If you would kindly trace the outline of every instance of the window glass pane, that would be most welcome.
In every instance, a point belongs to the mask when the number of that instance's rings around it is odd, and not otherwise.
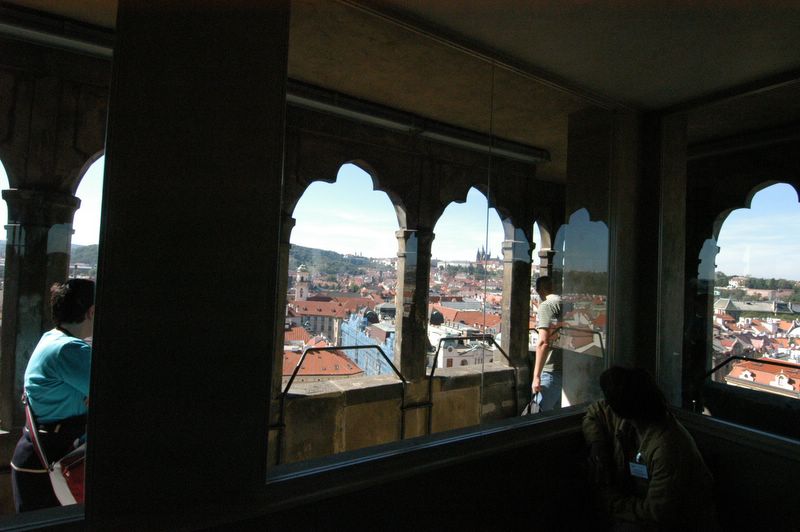
[[[466,366],[459,360],[430,380],[429,288],[439,269],[430,248],[444,243],[456,248],[477,267],[476,254],[486,243],[487,199],[468,216],[475,227],[440,235],[438,221],[452,202],[462,202],[473,186],[479,196],[487,191],[488,138],[491,110],[491,65],[482,59],[419,33],[340,3],[300,5],[293,12],[290,36],[289,71],[292,80],[316,80],[314,86],[290,82],[287,112],[287,150],[283,201],[285,260],[285,324],[281,332],[281,359],[272,363],[280,368],[280,381],[273,376],[268,465],[274,475],[282,465],[480,423],[482,389],[474,378],[477,356]],[[480,278],[467,287],[468,296],[479,309],[464,320],[474,324],[481,322],[488,279]],[[309,29],[306,25],[319,25],[319,41],[326,47],[313,49],[294,38]],[[337,70],[343,65],[367,65],[360,75],[339,75]],[[357,173],[363,184],[339,194],[342,183]],[[307,356],[286,394],[285,390],[304,351]],[[492,259],[500,254],[500,243],[492,244]],[[309,198],[318,193],[320,197],[312,208]],[[347,348],[374,344],[370,349]],[[320,351],[327,344],[337,350]],[[446,372],[461,372],[451,378]]]
[[[557,247],[562,259],[562,325],[556,343],[563,351],[563,383],[562,406],[568,406],[594,400],[599,397],[597,379],[607,363],[606,356],[607,299],[608,289],[608,228],[604,222],[590,220],[587,209],[580,209],[571,216],[557,239]]]
[[[294,208],[295,225],[291,233],[284,326],[281,389],[291,398],[281,404],[283,420],[290,427],[279,441],[281,452],[275,459],[281,464],[337,452],[335,437],[341,436],[340,443],[351,449],[395,440],[397,436],[394,426],[372,431],[367,430],[368,419],[352,415],[348,433],[342,434],[334,416],[325,421],[313,418],[310,410],[323,403],[325,395],[340,394],[345,390],[400,383],[394,366],[396,261],[397,257],[397,221],[392,203],[384,192],[374,191],[372,177],[355,165],[346,163],[339,171],[333,184],[317,181],[310,184]],[[390,404],[373,405],[372,415],[391,414],[398,406]],[[345,402],[341,400],[334,408],[346,409]],[[398,397],[399,386],[395,386],[394,395]]]
[[[749,209],[737,209],[724,218],[717,241],[710,239],[705,242],[700,255],[699,280],[713,286],[713,316],[709,354],[714,367],[720,366],[712,376],[712,381],[796,399],[800,397],[800,276],[797,266],[800,252],[795,240],[800,228],[800,208],[795,190],[787,184],[777,184],[765,188],[754,195]]]
[[[0,268],[0,308],[2,308],[2,283],[5,278],[5,260],[6,234],[3,230],[3,241],[0,245],[1,261],[2,268]],[[0,162],[0,190],[6,190],[10,187],[5,169],[1,161]],[[8,222],[8,211],[6,201],[0,201],[0,219],[5,227]],[[0,327],[2,322],[0,319]]]
[[[75,277],[95,279],[97,267],[99,235],[105,158],[101,156],[89,167],[82,178],[75,195],[81,200],[80,208],[75,213],[73,225],[72,250],[70,261],[70,277]]]
[[[477,406],[491,401],[485,374],[512,376],[500,347],[500,338],[503,289],[503,261],[502,256],[503,228],[496,210],[489,207],[486,197],[475,188],[470,188],[464,202],[454,202],[447,206],[436,225],[432,253],[428,334],[429,343],[428,372],[435,375],[434,386],[440,390],[434,394],[432,430],[436,431],[479,424],[488,419]],[[463,408],[462,403],[465,392],[475,403],[474,408]],[[481,375],[477,387],[466,385],[474,375]],[[502,410],[494,407],[491,408],[499,414]]]

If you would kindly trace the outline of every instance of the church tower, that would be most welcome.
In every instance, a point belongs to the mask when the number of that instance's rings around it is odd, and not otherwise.
[[[304,301],[308,298],[309,292],[309,275],[307,267],[303,264],[301,264],[296,271],[295,294],[295,301]]]

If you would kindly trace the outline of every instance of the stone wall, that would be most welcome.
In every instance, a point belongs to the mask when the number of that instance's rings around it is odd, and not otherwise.
[[[515,416],[523,407],[515,398],[515,369],[493,363],[485,365],[483,372],[479,366],[438,369],[430,386],[431,401],[424,400],[415,404],[404,402],[403,384],[396,377],[387,375],[309,383],[295,383],[285,401],[284,432],[273,427],[270,465],[295,462],[386,443],[417,435],[412,419],[422,418],[423,431],[435,433],[478,425],[483,422]],[[280,458],[276,453],[280,444]]]

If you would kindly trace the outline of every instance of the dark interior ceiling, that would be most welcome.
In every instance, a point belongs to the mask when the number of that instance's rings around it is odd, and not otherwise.
[[[362,0],[375,8],[446,32],[536,71],[543,71],[618,101],[643,109],[664,108],[725,89],[800,68],[800,4],[793,2],[737,1],[643,1],[639,2],[597,1],[588,2],[509,0],[496,1],[478,0],[441,1],[419,0]]]
[[[440,121],[549,150],[552,162],[539,167],[540,178],[563,180],[566,168],[566,123],[569,113],[588,106],[623,107],[647,111],[685,106],[689,114],[689,139],[694,142],[800,121],[800,83],[790,82],[800,78],[800,3],[747,0],[728,1],[670,2],[475,0],[292,0],[289,73],[293,79]],[[115,0],[9,0],[11,4],[113,30],[117,5]],[[726,95],[719,103],[698,106],[697,101],[712,100]],[[742,98],[730,98],[726,91],[746,93]],[[778,78],[772,91],[767,81]]]

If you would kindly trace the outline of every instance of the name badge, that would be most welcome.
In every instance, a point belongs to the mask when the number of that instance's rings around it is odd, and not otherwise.
[[[649,477],[646,465],[641,463],[629,462],[629,470],[631,475],[648,481]]]

